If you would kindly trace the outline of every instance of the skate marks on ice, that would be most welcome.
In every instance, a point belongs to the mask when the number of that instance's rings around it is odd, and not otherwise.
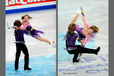
[[[89,55],[84,55],[82,58],[83,62],[76,63],[72,63],[72,60],[70,59],[66,61],[62,61],[58,63],[59,68],[58,69],[59,75],[61,76],[65,75],[65,76],[69,75],[72,76],[76,75],[79,76],[83,76],[81,75],[86,76],[87,75],[88,76],[92,76],[90,75],[97,76],[108,76],[108,55],[101,55],[97,56]]]
[[[41,56],[30,58],[30,62],[29,60],[30,65],[29,65],[31,69],[32,67],[32,70],[30,71],[24,71],[23,66],[24,68],[23,63],[24,65],[24,60],[20,60],[19,63],[19,67],[18,71],[15,71],[14,68],[14,62],[15,61],[6,63],[6,76],[56,76],[56,55],[48,55],[44,56]]]

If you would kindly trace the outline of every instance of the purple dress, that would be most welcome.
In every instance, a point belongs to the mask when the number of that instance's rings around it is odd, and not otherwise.
[[[80,40],[84,40],[83,43],[84,46],[90,39],[90,37],[93,38],[95,37],[95,34],[93,33],[89,34],[91,35],[86,35],[82,33],[83,28],[81,28],[77,25],[79,24],[75,24],[76,28],[77,33],[78,31],[79,37],[82,39]],[[87,24],[85,25],[89,27],[89,25]]]
[[[34,29],[31,31],[32,27],[31,26],[27,26],[26,29],[26,30],[30,32],[30,35],[35,38],[41,37],[40,36],[38,33],[44,34],[44,32]]]
[[[78,33],[81,40],[84,40],[86,37],[86,35],[85,35],[81,32],[83,28],[81,28],[77,25],[79,24],[75,24],[77,33]]]

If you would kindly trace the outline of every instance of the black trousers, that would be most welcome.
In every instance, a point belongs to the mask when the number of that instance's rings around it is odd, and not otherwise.
[[[82,53],[95,54],[96,53],[96,49],[91,49],[85,48],[79,45],[75,46],[78,48],[74,50],[67,50],[69,54],[74,54],[74,56],[72,60],[73,62],[77,62],[78,61],[77,58],[80,53]]]
[[[29,55],[28,50],[25,44],[23,43],[16,43],[16,50],[15,63],[15,70],[19,69],[18,68],[19,58],[22,50],[22,52],[23,52],[25,56],[24,55],[24,59],[25,65],[24,63],[24,68],[27,68],[29,64]]]

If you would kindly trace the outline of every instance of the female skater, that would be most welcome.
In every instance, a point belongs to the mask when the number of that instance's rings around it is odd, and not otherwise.
[[[48,43],[48,44],[53,46],[54,47],[55,47],[54,42],[55,41],[50,42],[50,41],[41,37],[38,33],[39,33],[43,34],[44,32],[34,29],[33,28],[30,24],[29,19],[33,18],[28,15],[24,15],[24,17],[23,15],[21,19],[23,20],[22,23],[23,27],[20,27],[20,29],[23,29],[29,31],[31,36],[41,41]]]
[[[94,36],[94,34],[98,33],[99,29],[98,27],[94,26],[95,25],[90,26],[86,23],[85,16],[83,11],[81,7],[81,12],[83,19],[84,24],[84,28],[80,28],[77,23],[76,25],[75,23],[78,17],[78,15],[76,15],[72,21],[72,23],[74,23],[76,27],[76,31],[77,31],[79,35],[82,40],[81,41],[83,48],[87,42],[88,42],[90,38]],[[79,56],[80,57],[82,54],[79,55]]]
[[[79,62],[79,59],[77,59],[79,53],[83,53],[96,54],[97,55],[100,50],[100,47],[99,47],[96,49],[90,49],[83,47],[83,43],[82,46],[78,45],[75,44],[76,40],[76,39],[80,41],[82,44],[81,40],[83,39],[79,36],[77,35],[79,34],[74,33],[74,32],[76,28],[75,24],[73,23],[71,23],[68,28],[68,31],[66,35],[66,44],[67,52],[70,54],[74,54],[74,56],[72,60],[73,64],[75,62]],[[76,17],[75,19],[77,19]],[[78,17],[78,14],[77,15]]]
[[[81,12],[83,19],[84,24],[84,28],[80,28],[77,23],[76,25],[75,23],[79,15],[76,15],[72,21],[73,25],[74,23],[76,27],[76,30],[79,34],[81,39],[82,37],[83,41],[82,39],[81,41],[84,46],[89,40],[91,36],[92,37],[95,33],[98,33],[99,29],[98,27],[94,26],[95,25],[90,26],[86,23],[85,16],[83,11],[81,11]]]

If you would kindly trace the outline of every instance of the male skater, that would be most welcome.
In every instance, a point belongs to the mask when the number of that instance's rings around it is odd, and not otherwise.
[[[18,70],[18,67],[19,59],[21,51],[23,52],[25,56],[24,59],[25,64],[24,65],[24,70],[31,70],[31,68],[29,68],[29,55],[28,50],[25,44],[24,38],[24,34],[28,34],[28,31],[19,29],[20,25],[21,27],[21,22],[18,20],[17,19],[14,23],[13,29],[14,27],[15,30],[14,31],[16,43],[16,52],[15,65],[15,70]]]

